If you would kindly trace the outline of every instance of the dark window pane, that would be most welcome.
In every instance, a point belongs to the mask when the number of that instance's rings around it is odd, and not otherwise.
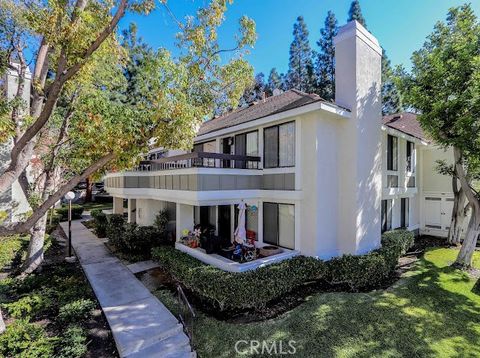
[[[239,155],[244,156],[246,155],[246,136],[245,134],[235,135],[235,155]],[[235,168],[244,168],[246,167],[246,163],[241,161],[236,160],[235,163]]]
[[[271,168],[278,167],[278,127],[272,127],[264,129],[264,164],[265,168]]]
[[[263,215],[264,219],[263,226],[263,241],[270,244],[274,245],[278,245],[278,204],[272,203],[263,203]]]

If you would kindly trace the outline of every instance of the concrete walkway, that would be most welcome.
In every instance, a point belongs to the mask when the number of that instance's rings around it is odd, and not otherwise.
[[[72,245],[108,321],[119,353],[121,357],[135,358],[140,357],[160,357],[164,358],[195,357],[195,353],[191,351],[188,337],[184,334],[182,326],[166,307],[136,278],[132,272],[105,247],[104,240],[99,239],[78,220],[72,222]],[[68,233],[68,223],[61,223],[64,232]]]

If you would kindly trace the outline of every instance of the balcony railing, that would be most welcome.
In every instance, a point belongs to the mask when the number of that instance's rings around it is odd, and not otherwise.
[[[169,170],[187,168],[226,168],[249,169],[259,169],[260,157],[254,156],[248,156],[203,152],[194,152],[190,153],[153,160],[141,161],[137,171],[146,171]]]

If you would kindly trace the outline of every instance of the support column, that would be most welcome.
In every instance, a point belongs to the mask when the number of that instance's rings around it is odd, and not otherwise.
[[[113,214],[123,214],[123,198],[119,197],[113,197]]]
[[[184,229],[193,230],[194,224],[194,206],[190,205],[183,204],[177,203],[176,206],[176,241],[179,241],[182,235],[182,232]]]
[[[128,222],[131,223],[135,223],[136,221],[136,199],[128,199]]]

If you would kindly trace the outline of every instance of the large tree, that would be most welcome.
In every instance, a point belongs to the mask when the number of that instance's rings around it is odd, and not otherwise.
[[[293,35],[294,38],[290,46],[289,63],[287,77],[287,81],[289,89],[294,88],[306,92],[313,92],[315,82],[313,69],[312,52],[309,42],[309,32],[302,16],[299,16],[294,24]]]
[[[256,75],[254,80],[252,84],[246,88],[244,93],[240,101],[239,106],[244,107],[249,105],[255,102],[261,101],[266,95],[266,87],[265,78],[264,74],[261,72]]]
[[[272,68],[269,74],[266,87],[267,95],[272,97],[274,89],[275,90],[282,90],[282,79],[281,75],[277,72],[276,68]]]
[[[435,25],[433,33],[429,36],[422,48],[412,55],[412,70],[410,74],[403,74],[408,103],[420,111],[419,119],[424,130],[442,147],[453,147],[455,175],[471,207],[471,216],[466,235],[455,264],[462,267],[470,267],[475,247],[480,231],[480,195],[472,184],[480,171],[480,140],[479,136],[480,120],[480,25],[470,5],[449,9],[446,22],[440,22]]]
[[[320,39],[317,41],[320,51],[317,56],[315,64],[315,71],[317,80],[316,89],[316,93],[326,100],[333,100],[335,95],[335,49],[333,40],[338,32],[338,22],[333,12],[329,11],[325,20],[324,27],[320,31]]]
[[[394,114],[402,111],[403,109],[402,97],[398,88],[395,81],[393,71],[391,67],[391,63],[387,56],[386,52],[382,47],[382,85],[381,89],[382,99],[382,114],[387,115]]]
[[[198,10],[196,16],[189,17],[183,22],[174,17],[179,29],[177,39],[180,52],[175,58],[164,47],[156,51],[143,52],[140,57],[149,53],[149,57],[140,61],[135,56],[128,58],[126,67],[121,59],[114,65],[106,63],[114,54],[132,50],[125,46],[121,48],[115,38],[115,26],[127,9],[149,8],[154,2],[120,1],[112,16],[103,1],[81,0],[72,5],[68,3],[42,4],[42,9],[27,7],[21,9],[19,23],[28,30],[29,36],[19,44],[25,45],[37,39],[40,47],[35,53],[35,65],[32,101],[28,120],[12,120],[13,110],[1,118],[2,139],[14,138],[15,144],[9,169],[2,176],[1,185],[18,178],[17,167],[23,170],[35,149],[55,141],[55,135],[40,143],[41,133],[52,125],[57,111],[66,113],[67,109],[61,109],[62,97],[66,98],[80,88],[82,96],[77,99],[73,111],[77,119],[69,125],[69,132],[76,140],[67,139],[69,154],[69,176],[34,207],[34,211],[28,219],[13,226],[0,228],[2,235],[27,232],[41,219],[49,208],[80,181],[101,169],[115,168],[121,169],[132,165],[139,152],[146,149],[149,138],[155,138],[157,144],[167,147],[188,147],[191,143],[198,123],[213,112],[214,105],[218,103],[228,107],[236,107],[245,87],[250,84],[253,76],[252,68],[244,58],[245,48],[255,42],[255,24],[247,16],[240,19],[240,32],[226,62],[219,57],[226,51],[218,45],[217,29],[223,22],[227,1],[214,0],[206,7]],[[103,68],[106,81],[119,77],[117,69],[125,68],[121,75],[126,78],[127,90],[113,88],[108,92],[99,80],[98,69]],[[21,58],[26,47],[15,46],[11,48],[11,41],[5,41],[1,47],[8,49],[7,67],[11,60]],[[63,31],[51,33],[50,23],[57,24]],[[141,66],[133,72],[131,62],[141,62]],[[12,123],[23,128],[10,130]],[[100,49],[106,53],[105,57],[98,56]],[[5,9],[2,1],[0,8]]]
[[[351,4],[348,14],[348,21],[356,20],[360,23],[365,27],[366,27],[366,21],[362,13],[362,12],[359,0],[353,0]]]

